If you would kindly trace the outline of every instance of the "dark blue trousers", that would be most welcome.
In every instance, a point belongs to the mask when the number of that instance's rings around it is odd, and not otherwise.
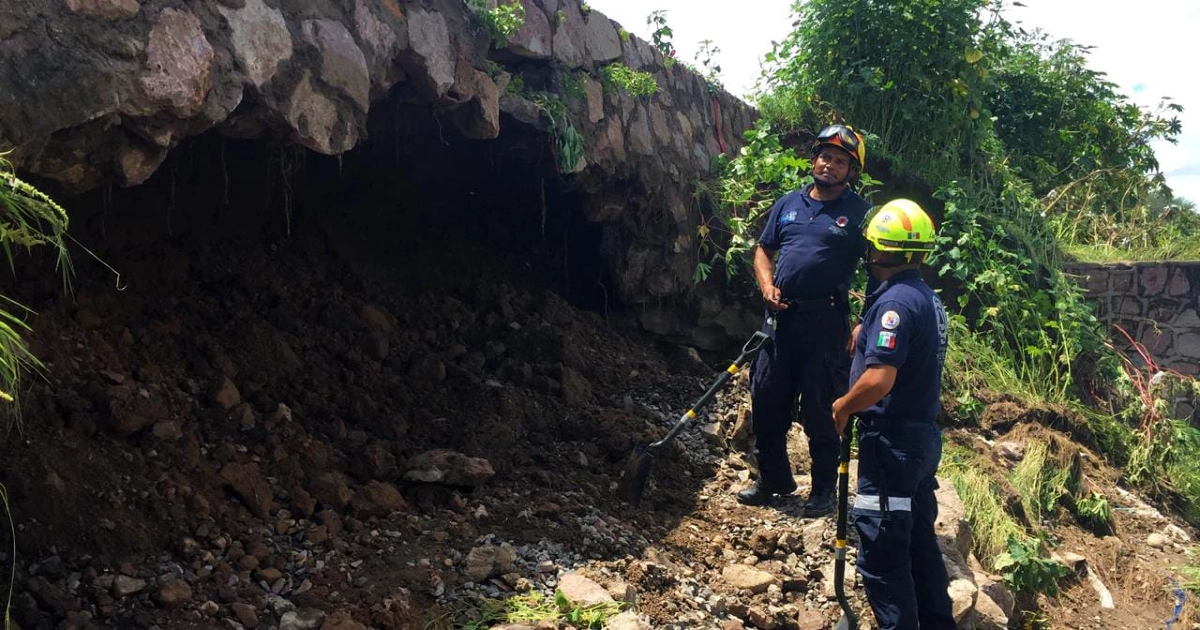
[[[774,489],[789,489],[795,485],[786,448],[787,434],[796,417],[798,395],[804,430],[808,438],[812,463],[811,477],[814,490],[833,490],[836,482],[839,439],[833,422],[831,409],[833,401],[847,391],[849,375],[849,357],[845,347],[849,333],[848,314],[839,307],[804,312],[784,311],[778,314],[775,329],[765,323],[763,329],[774,341],[755,358],[751,376],[752,426],[755,437],[755,452],[762,481]]]
[[[935,493],[937,486],[935,475],[941,456],[941,431],[933,422],[872,422],[864,420],[860,425],[858,493],[854,505],[854,522],[859,538],[858,570],[862,577],[867,596],[881,630],[954,630],[955,626],[948,591],[949,579],[934,530],[938,509]]]

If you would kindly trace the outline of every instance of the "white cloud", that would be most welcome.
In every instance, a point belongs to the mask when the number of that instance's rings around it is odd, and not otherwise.
[[[1140,105],[1154,108],[1165,95],[1186,108],[1180,117],[1184,125],[1178,146],[1162,142],[1154,147],[1168,182],[1178,195],[1200,203],[1200,81],[1185,78],[1196,74],[1193,38],[1200,32],[1200,3],[1193,0],[1138,0],[1135,7],[1127,0],[1023,0],[1025,7],[1009,7],[1007,19],[1020,22],[1027,28],[1040,28],[1057,37],[1092,46],[1090,67],[1107,73],[1109,78]],[[745,96],[758,78],[762,57],[791,30],[790,0],[742,0],[738,3],[713,0],[588,0],[591,7],[620,22],[627,30],[649,42],[651,33],[645,19],[652,10],[665,8],[680,60],[692,61],[701,40],[710,39],[720,48],[719,62],[722,67],[722,80],[730,92]]]

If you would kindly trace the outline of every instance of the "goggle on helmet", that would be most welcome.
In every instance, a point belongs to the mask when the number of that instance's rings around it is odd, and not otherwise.
[[[874,209],[868,214],[865,220],[864,236],[877,250],[885,252],[928,252],[934,249],[936,236],[934,223],[925,211],[916,203],[907,199],[896,199]]]
[[[825,127],[817,136],[813,149],[814,153],[824,146],[834,146],[846,151],[856,160],[860,170],[864,169],[866,156],[865,147],[865,141],[862,135],[849,126],[839,124]]]

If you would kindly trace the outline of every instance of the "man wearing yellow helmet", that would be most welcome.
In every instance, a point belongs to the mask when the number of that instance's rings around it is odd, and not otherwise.
[[[955,629],[948,589],[949,580],[934,530],[937,510],[935,474],[941,459],[941,432],[935,421],[940,409],[940,383],[947,343],[947,317],[938,296],[921,280],[920,265],[935,245],[934,223],[918,204],[903,198],[887,203],[868,217],[863,234],[868,243],[866,263],[876,286],[865,302],[864,313],[855,340],[849,393],[833,402],[832,411],[837,432],[842,435],[851,415],[859,415],[859,482],[854,504],[854,523],[859,536],[858,569],[880,629]]]
[[[787,434],[795,418],[798,395],[812,461],[810,494],[801,514],[814,518],[834,511],[839,442],[830,416],[830,403],[845,391],[850,365],[844,345],[849,335],[848,287],[864,246],[857,228],[870,206],[847,185],[862,168],[866,149],[861,135],[844,125],[831,125],[819,134],[813,148],[813,183],[781,197],[772,208],[755,253],[754,270],[768,312],[763,330],[775,340],[756,357],[751,375],[752,421],[759,475],[754,485],[737,493],[738,502],[760,506],[797,489],[786,450]]]

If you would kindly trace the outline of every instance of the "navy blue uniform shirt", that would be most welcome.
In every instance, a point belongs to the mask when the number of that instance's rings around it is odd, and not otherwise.
[[[889,422],[934,422],[940,410],[940,386],[947,343],[948,320],[939,298],[922,280],[917,269],[901,271],[879,286],[867,299],[861,329],[857,339],[850,380],[851,386],[871,365],[888,365],[897,368],[896,379],[890,393],[878,403],[859,414],[867,420]]]
[[[823,202],[812,198],[810,194],[813,184],[779,198],[772,208],[758,243],[767,250],[779,252],[775,262],[774,282],[786,299],[812,299],[844,294],[864,250],[864,243],[860,226],[870,205],[847,187],[837,199]]]

